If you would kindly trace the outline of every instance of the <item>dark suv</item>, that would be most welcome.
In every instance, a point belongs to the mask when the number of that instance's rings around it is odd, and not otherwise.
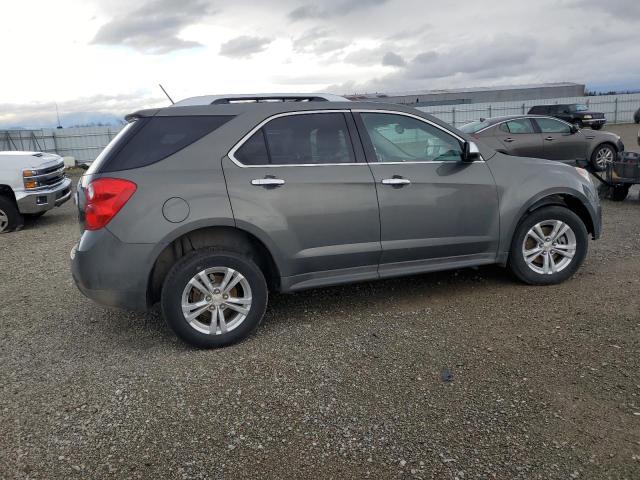
[[[533,106],[528,113],[538,115],[552,116],[558,118],[574,125],[579,128],[583,128],[583,126],[589,126],[595,130],[599,130],[606,124],[606,119],[604,114],[590,111],[587,105],[581,104],[564,104],[560,105],[543,105]]]
[[[233,98],[203,97],[187,100],[168,108],[142,111],[127,116],[129,122],[79,181],[77,197],[83,236],[71,252],[73,277],[82,293],[103,304],[142,310],[159,301],[167,322],[180,337],[197,346],[224,346],[246,337],[263,320],[269,291],[289,292],[317,287],[497,263],[506,266],[525,283],[544,285],[565,281],[579,268],[587,252],[589,234],[596,239],[601,229],[600,204],[587,171],[552,161],[509,156],[475,143],[471,137],[425,113],[398,105],[341,101],[331,96],[281,96]]]

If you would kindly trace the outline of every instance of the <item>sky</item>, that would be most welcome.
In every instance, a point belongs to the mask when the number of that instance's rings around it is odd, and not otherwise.
[[[229,93],[325,91],[338,94],[383,92],[572,81],[597,90],[640,89],[640,0],[325,0],[317,3],[304,0],[226,0],[22,0],[3,3],[0,43],[4,46],[0,74],[0,126],[44,126],[56,123],[55,104],[66,123],[115,117],[143,108],[164,106],[169,103],[157,84],[161,83],[175,100],[197,95]]]

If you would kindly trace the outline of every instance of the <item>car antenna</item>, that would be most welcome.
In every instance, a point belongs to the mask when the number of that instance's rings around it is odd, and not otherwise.
[[[170,101],[172,104],[176,104],[175,103],[169,95],[161,84],[159,84],[159,86]]]

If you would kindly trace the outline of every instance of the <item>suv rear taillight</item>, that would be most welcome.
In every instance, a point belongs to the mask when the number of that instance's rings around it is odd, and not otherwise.
[[[111,178],[100,178],[91,182],[85,190],[86,203],[84,212],[85,216],[85,228],[88,230],[97,230],[102,228],[107,225],[133,195],[137,187],[135,183],[127,180]]]

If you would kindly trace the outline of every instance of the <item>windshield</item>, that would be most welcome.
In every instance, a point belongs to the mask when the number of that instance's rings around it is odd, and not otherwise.
[[[570,111],[580,112],[584,111],[588,111],[588,106],[584,104],[577,104],[570,107]]]
[[[464,125],[459,129],[466,133],[472,134],[477,132],[485,128],[490,126],[492,124],[487,120],[481,120],[479,121],[475,121]]]

